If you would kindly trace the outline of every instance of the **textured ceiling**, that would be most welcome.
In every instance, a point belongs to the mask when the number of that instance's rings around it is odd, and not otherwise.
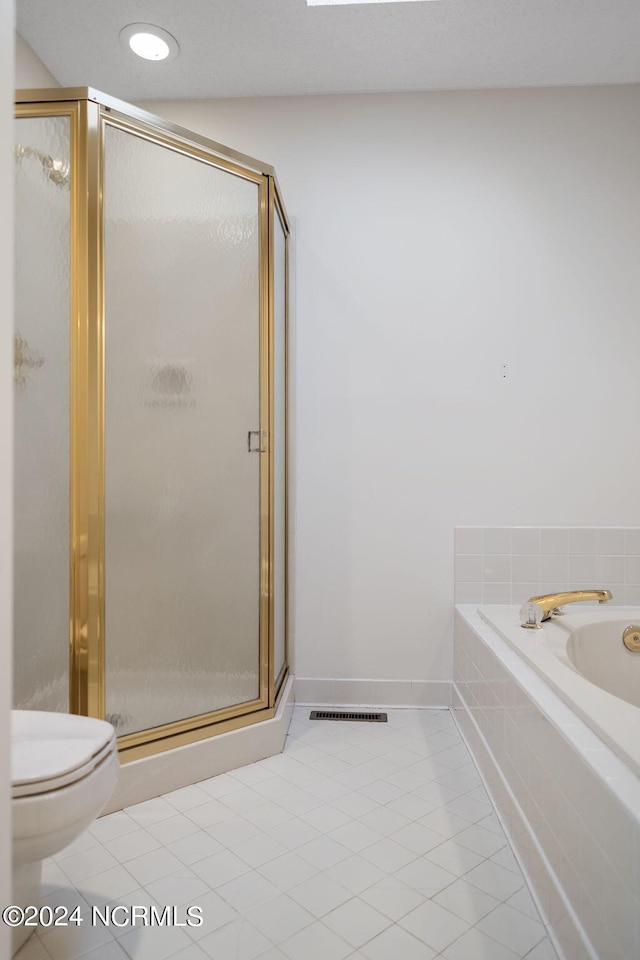
[[[17,0],[17,29],[63,86],[89,85],[129,100],[537,86],[640,82],[640,0],[451,0],[319,6],[308,7],[304,0],[81,0]],[[173,33],[181,47],[180,57],[167,64],[142,62],[122,47],[117,36],[124,25],[138,21],[154,23]]]

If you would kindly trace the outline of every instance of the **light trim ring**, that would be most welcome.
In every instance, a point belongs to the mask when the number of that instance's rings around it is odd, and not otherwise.
[[[150,62],[169,62],[177,57],[180,49],[177,40],[165,30],[157,26],[147,23],[132,23],[122,29],[119,36],[122,44],[129,51]]]

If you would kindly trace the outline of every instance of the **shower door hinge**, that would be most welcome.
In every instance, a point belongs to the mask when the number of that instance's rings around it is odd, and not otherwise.
[[[247,437],[248,453],[267,453],[267,433],[266,429],[261,431],[249,431]],[[256,438],[255,445],[253,438]]]

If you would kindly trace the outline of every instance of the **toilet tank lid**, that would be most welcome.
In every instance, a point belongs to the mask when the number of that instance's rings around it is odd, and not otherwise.
[[[113,726],[105,721],[73,715],[51,712],[12,710],[12,786],[56,779],[82,767],[104,748],[116,736]]]

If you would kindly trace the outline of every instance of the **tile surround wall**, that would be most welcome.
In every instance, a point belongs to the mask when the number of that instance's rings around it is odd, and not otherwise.
[[[455,528],[455,603],[522,603],[530,596],[564,590],[572,590],[595,587],[610,589],[614,604],[640,605],[640,527],[491,527],[461,526]]]
[[[638,887],[638,865],[640,861],[640,781],[478,615],[472,605],[456,610],[455,625],[454,713],[482,774],[529,880],[566,960],[625,960],[640,956],[640,893]]]

